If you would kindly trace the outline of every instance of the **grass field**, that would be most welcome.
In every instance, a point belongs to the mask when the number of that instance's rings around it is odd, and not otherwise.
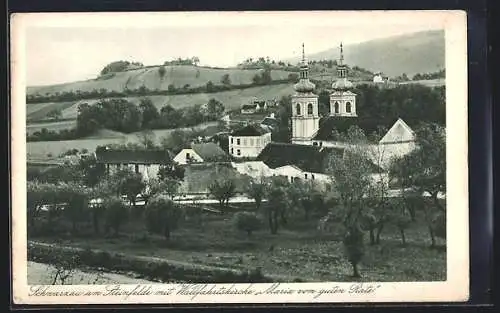
[[[240,108],[242,104],[248,103],[252,98],[256,97],[267,100],[277,98],[294,93],[292,84],[280,84],[276,85],[263,86],[251,88],[212,93],[202,93],[182,95],[167,95],[147,96],[154,104],[158,109],[168,104],[175,108],[183,108],[200,104],[206,104],[212,98],[216,99],[224,104],[228,111]],[[56,108],[62,108],[62,118],[69,119],[76,119],[77,115],[77,110],[80,103],[84,103],[93,104],[99,100],[81,100],[73,102],[47,103],[27,104],[27,119],[34,121],[46,118],[47,113]],[[138,104],[142,97],[129,97],[128,100],[134,103]]]
[[[151,90],[167,90],[169,85],[172,84],[179,89],[187,83],[192,87],[204,86],[209,80],[215,84],[219,84],[223,75],[228,74],[233,85],[247,84],[252,83],[252,78],[261,71],[259,70],[247,70],[234,68],[220,69],[190,66],[177,66],[165,66],[166,71],[164,77],[160,77],[159,71],[159,67],[150,67],[122,72],[116,73],[113,77],[106,79],[97,79],[46,86],[36,86],[28,87],[27,94],[38,94],[42,95],[81,90],[82,92],[103,89],[110,91],[123,91],[126,89],[137,89],[143,86]],[[279,70],[271,70],[271,76],[273,80],[287,79],[290,72]]]
[[[106,131],[101,131],[95,135],[82,139],[75,140],[55,141],[27,142],[27,160],[48,160],[53,158],[68,150],[77,148],[79,150],[86,149],[91,152],[95,150],[97,146],[111,144],[124,144],[130,142],[136,143],[140,141],[136,133],[126,134],[104,130]],[[217,122],[211,122],[196,126],[195,129],[205,131],[206,135],[211,135],[218,132],[217,126]],[[169,135],[174,129],[164,129],[162,130],[154,130],[156,143],[159,143],[162,138]]]
[[[201,224],[190,224],[186,221],[174,232],[169,242],[162,237],[147,234],[140,222],[141,218],[134,218],[117,237],[98,236],[90,233],[75,237],[58,236],[56,240],[49,237],[35,238],[39,241],[83,248],[88,248],[139,256],[154,257],[177,261],[235,269],[244,269],[261,267],[264,274],[274,274],[283,277],[300,277],[308,281],[352,281],[351,268],[343,253],[343,247],[338,234],[323,234],[316,231],[318,217],[308,221],[298,218],[289,221],[289,226],[281,229],[277,235],[271,235],[264,222],[262,229],[249,236],[236,230],[231,223],[231,212],[222,216],[203,215]],[[442,245],[440,249],[429,249],[430,239],[425,227],[421,222],[416,222],[406,232],[407,242],[406,246],[401,245],[398,231],[389,227],[382,233],[380,245],[370,246],[365,238],[366,247],[365,255],[360,265],[361,281],[437,281],[446,279],[446,254]]]

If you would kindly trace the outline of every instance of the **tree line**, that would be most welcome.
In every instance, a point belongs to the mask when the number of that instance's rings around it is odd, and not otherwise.
[[[70,140],[80,138],[94,133],[100,129],[107,129],[127,133],[150,129],[169,129],[194,126],[204,122],[215,121],[219,119],[225,111],[224,105],[216,99],[210,99],[206,105],[199,104],[186,108],[176,109],[169,105],[164,105],[159,111],[149,98],[140,99],[139,106],[125,99],[118,98],[114,99],[103,99],[92,105],[85,103],[80,104],[78,108],[77,125],[75,129],[65,129],[58,132],[54,131],[50,131],[45,128],[30,135],[27,135],[27,141]]]
[[[126,88],[122,91],[103,89],[94,89],[90,91],[83,91],[79,90],[73,91],[56,92],[53,94],[46,93],[45,95],[39,94],[28,94],[26,97],[26,103],[62,102],[107,98],[112,98],[138,96],[167,95],[195,94],[204,92],[209,93],[250,88],[261,85],[269,85],[282,84],[294,81],[294,76],[290,76],[286,79],[277,79],[273,80],[268,70],[263,73],[254,75],[251,83],[234,85],[230,81],[224,80],[224,74],[221,78],[221,83],[219,84],[209,81],[204,85],[198,86],[191,86],[189,83],[182,86],[176,86],[173,84],[168,85],[166,90],[154,89],[149,89],[144,85],[134,89]]]

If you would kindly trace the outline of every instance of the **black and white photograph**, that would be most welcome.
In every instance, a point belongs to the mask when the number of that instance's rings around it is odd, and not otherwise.
[[[13,17],[11,33],[13,183],[13,243],[15,283],[21,303],[52,303],[164,302],[411,301],[466,300],[468,286],[466,29],[464,12],[354,12],[306,12],[78,13],[19,14]]]

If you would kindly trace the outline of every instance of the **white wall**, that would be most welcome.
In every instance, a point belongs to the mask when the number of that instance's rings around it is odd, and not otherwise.
[[[160,166],[159,164],[150,164],[146,165],[142,164],[139,164],[138,167],[139,173],[144,177],[142,178],[147,179],[156,178],[159,170]],[[119,168],[120,169],[124,169],[127,168],[132,171],[135,172],[135,164],[126,164],[120,166],[117,164],[110,164],[109,167],[109,174],[113,174],[117,172]]]
[[[229,153],[233,156],[238,158],[249,157],[257,157],[267,144],[271,142],[271,133],[267,133],[260,136],[229,136]],[[241,152],[238,156],[238,149]],[[239,139],[239,144],[237,143]]]
[[[203,162],[203,159],[192,149],[184,149],[178,153],[174,158],[173,160],[179,164],[180,164],[184,165],[188,163],[187,160],[187,156],[189,155],[191,159],[191,162]]]

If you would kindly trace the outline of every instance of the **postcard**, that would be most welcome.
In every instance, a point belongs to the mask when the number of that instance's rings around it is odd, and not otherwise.
[[[16,304],[154,304],[450,302],[467,301],[469,292],[468,176],[467,153],[467,30],[465,11],[318,11],[248,12],[23,13],[11,15],[11,59],[12,261],[13,299]]]

